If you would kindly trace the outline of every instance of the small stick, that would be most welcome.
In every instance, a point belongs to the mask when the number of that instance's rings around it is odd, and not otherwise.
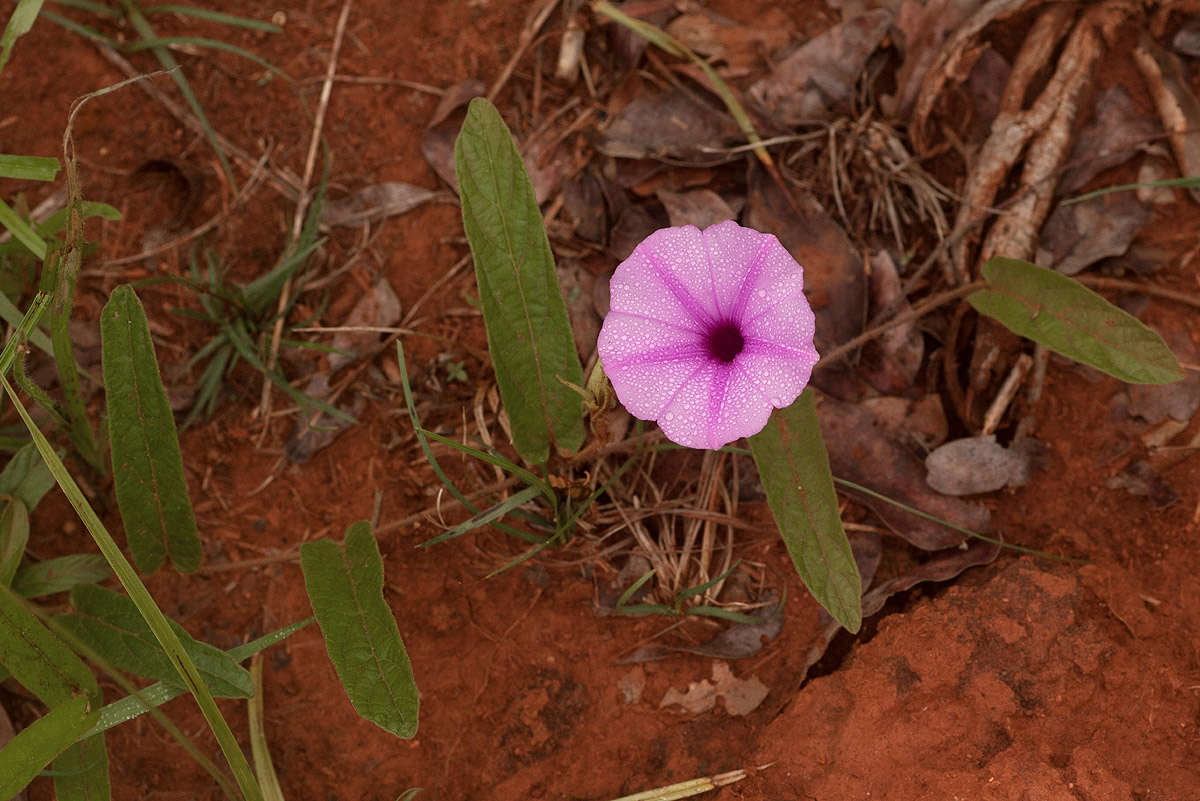
[[[304,218],[309,199],[308,189],[315,166],[315,159],[332,90],[334,76],[352,0],[345,1],[337,22],[325,79],[317,109],[293,224],[292,241],[296,241],[303,227]],[[266,364],[267,370],[273,370],[277,362],[284,321],[284,312],[290,300],[293,287],[293,280],[290,276],[282,286],[277,305],[277,317],[272,333],[270,347]],[[263,419],[263,435],[265,435],[270,418],[271,392],[272,382],[264,379],[260,405]]]
[[[1029,371],[1033,364],[1033,359],[1028,354],[1020,354],[993,402],[985,414],[981,434],[986,436],[994,433],[1020,385]]]
[[[486,96],[489,102],[493,102],[503,87],[508,81],[518,62],[523,56],[557,4],[560,0],[546,0],[532,20],[521,32],[517,48]]]

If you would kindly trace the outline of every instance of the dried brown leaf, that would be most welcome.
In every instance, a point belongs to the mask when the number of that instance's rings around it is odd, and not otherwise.
[[[888,435],[866,409],[817,393],[818,416],[833,471],[836,475],[867,487],[888,497],[960,526],[982,533],[987,531],[990,517],[986,507],[933,492],[925,482],[925,467],[912,451]],[[926,550],[954,547],[962,542],[962,535],[884,502],[864,497],[860,502],[866,505],[895,533],[917,547]]]
[[[449,199],[451,195],[443,191],[432,190],[401,182],[389,182],[368,186],[348,196],[331,202],[325,208],[320,222],[324,227],[355,226],[405,213],[427,202],[437,199]]]
[[[656,194],[666,210],[672,226],[693,225],[702,229],[719,222],[734,219],[736,215],[730,207],[718,194],[708,189],[700,189],[687,192],[677,192],[661,189]]]
[[[1066,275],[1074,275],[1100,260],[1125,254],[1133,240],[1153,216],[1132,193],[1118,192],[1095,197],[1085,201],[1056,208],[1046,221],[1041,233],[1037,263],[1050,267]]]
[[[793,127],[802,123],[832,119],[840,106],[844,107],[853,95],[854,89],[868,58],[881,43],[892,21],[892,12],[878,8],[857,18],[838,24],[803,45],[776,65],[772,75],[753,84],[750,89],[751,97],[785,127]]]

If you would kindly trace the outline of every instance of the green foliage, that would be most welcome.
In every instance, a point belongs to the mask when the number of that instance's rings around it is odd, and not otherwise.
[[[201,417],[210,417],[216,407],[224,381],[242,361],[260,372],[307,413],[324,412],[344,421],[354,422],[350,415],[296,389],[279,370],[268,367],[269,357],[265,349],[276,321],[289,315],[296,301],[295,296],[279,311],[279,298],[287,281],[303,270],[323,241],[319,236],[319,223],[324,207],[324,187],[327,176],[323,176],[298,238],[290,244],[282,258],[270,271],[244,286],[227,283],[220,257],[209,249],[204,252],[205,267],[201,267],[195,249],[190,256],[191,280],[181,282],[197,291],[201,312],[180,311],[179,313],[200,318],[217,329],[215,335],[192,356],[183,369],[203,363],[195,400],[183,423],[184,428]]]
[[[25,598],[34,598],[68,591],[81,584],[93,584],[105,580],[113,574],[104,557],[94,554],[73,554],[21,565],[12,580],[12,589],[18,595]]]
[[[370,523],[358,522],[347,529],[343,547],[327,539],[304,544],[301,548],[302,566],[307,592],[325,641],[326,649],[342,684],[358,714],[403,739],[414,737],[418,727],[419,695],[411,665],[394,618],[383,596],[383,563]]]
[[[1048,269],[1018,259],[994,258],[984,265],[982,275],[989,286],[968,296],[967,301],[979,312],[993,318],[1013,331],[1065,356],[1095,368],[1126,382],[1140,384],[1164,384],[1182,379],[1184,374],[1175,357],[1160,336],[1133,317],[1074,280]]]
[[[17,39],[21,36],[30,31],[41,9],[44,0],[18,0],[17,4],[13,11],[3,32],[0,36],[0,73],[11,56],[12,49]],[[8,797],[1,793],[0,797]]]
[[[128,596],[93,584],[79,585],[69,594],[73,611],[56,617],[56,622],[115,667],[138,676],[162,681],[179,686],[179,673]],[[186,653],[195,665],[214,696],[246,698],[253,694],[254,687],[249,673],[221,650],[195,640],[177,622],[168,622]]]
[[[547,461],[552,443],[569,452],[579,449],[584,437],[581,399],[562,381],[581,386],[583,378],[551,252],[533,188],[511,136],[498,112],[486,99],[473,99],[455,146],[455,165],[460,187],[463,223],[472,251],[492,362],[518,454],[535,465]]]
[[[95,713],[91,711],[89,699],[83,695],[76,695],[56,705],[44,716],[13,738],[0,752],[0,798],[11,798],[36,777],[51,760],[67,748],[91,726]]]
[[[116,495],[135,562],[143,572],[155,571],[168,553],[176,568],[187,573],[199,566],[203,553],[188,493],[173,415],[162,382],[143,307],[131,286],[117,286],[101,313],[102,365],[107,392],[108,428]]]
[[[58,160],[54,158],[0,154],[0,178],[20,180],[50,181],[54,180],[60,168]]]
[[[813,391],[807,388],[789,408],[774,411],[765,429],[748,439],[769,504],[782,537],[798,573],[816,600],[848,631],[857,632],[861,624],[861,581],[848,540],[843,530],[831,471],[817,420]]]

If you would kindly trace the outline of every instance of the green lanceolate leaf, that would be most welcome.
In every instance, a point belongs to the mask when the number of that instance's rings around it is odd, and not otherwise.
[[[29,531],[29,523],[28,512],[24,504],[18,499],[9,497],[7,501],[0,499],[4,506],[0,514],[0,585],[7,586],[11,584],[18,570],[28,541]]]
[[[142,572],[157,570],[167,553],[178,570],[185,572],[196,569],[202,559],[202,547],[188,493],[174,419],[164,390],[143,307],[130,285],[115,288],[101,316],[102,364],[107,397],[108,427],[116,495],[133,557]]]
[[[68,591],[81,584],[94,584],[103,581],[113,574],[105,558],[98,554],[74,554],[25,564],[18,568],[12,580],[12,590],[22,598],[34,598]]]
[[[7,587],[0,586],[0,662],[18,682],[49,706],[56,706],[79,694],[90,695],[98,693],[98,686],[90,670],[69,648],[49,631],[16,597]]]
[[[1141,384],[1165,384],[1182,379],[1185,375],[1174,355],[1159,335],[1136,319],[1074,280],[1048,269],[1017,259],[993,258],[984,265],[981,273],[990,286],[968,296],[967,301],[979,312],[993,318],[1011,330],[1067,357],[1100,370],[1126,382]]]
[[[584,438],[581,398],[562,381],[579,386],[584,382],[550,248],[529,177],[509,132],[496,109],[483,98],[472,100],[455,148],[456,173],[459,181],[464,228],[471,246],[490,351],[503,403],[510,419],[515,448],[528,461],[539,464],[547,460],[552,441],[569,452],[578,449]]]
[[[81,735],[89,729],[95,716],[88,698],[82,694],[70,698],[55,706],[44,716],[18,734],[0,751],[0,798],[12,798],[35,778],[47,764],[72,744]]]
[[[71,604],[75,612],[56,616],[55,621],[115,666],[127,672],[140,676],[178,684],[178,672],[129,597],[96,585],[80,585],[71,591]],[[210,645],[196,641],[177,623],[169,621],[172,629],[215,697],[249,697],[255,690],[249,673],[224,652]]]
[[[749,441],[767,498],[782,537],[798,573],[816,600],[842,625],[851,632],[857,632],[861,624],[861,581],[848,540],[842,527],[827,453],[820,433],[812,389],[808,389],[788,408],[775,411],[763,431],[751,437]]]
[[[0,154],[0,178],[45,181],[53,181],[60,168],[58,160],[54,158],[5,154]]]
[[[54,760],[52,767],[56,801],[108,801],[111,797],[111,791],[108,766],[108,757],[104,734],[95,734],[75,743]]]
[[[56,484],[53,477],[34,445],[31,441],[14,453],[0,474],[0,495],[9,495],[21,500],[28,511],[36,508],[41,499]]]
[[[358,714],[397,736],[409,738],[415,735],[418,725],[419,696],[411,665],[394,618],[383,597],[383,563],[369,523],[359,521],[347,530],[343,548],[327,538],[301,546],[302,567],[307,592],[325,641],[327,651],[343,686]]]

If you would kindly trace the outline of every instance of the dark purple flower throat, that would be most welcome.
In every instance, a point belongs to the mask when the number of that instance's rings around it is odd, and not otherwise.
[[[718,324],[709,332],[707,342],[709,355],[718,361],[727,364],[732,362],[743,351],[745,344],[744,338],[738,326],[734,322],[727,321]]]

